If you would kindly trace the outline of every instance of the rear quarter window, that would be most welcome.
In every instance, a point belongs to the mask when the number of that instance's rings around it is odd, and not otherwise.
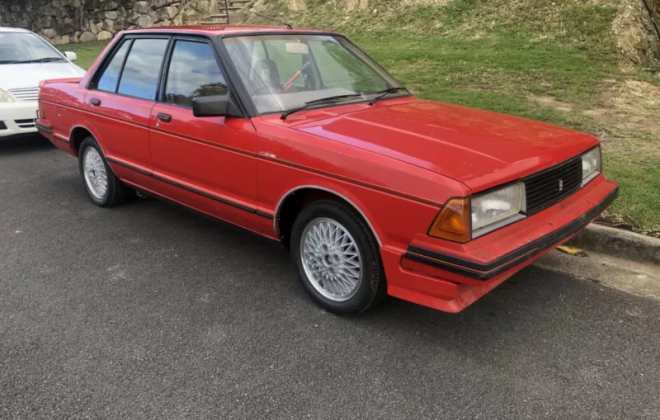
[[[127,40],[119,48],[102,74],[97,84],[97,89],[100,90],[110,92],[116,92],[117,84],[123,63],[132,40]]]

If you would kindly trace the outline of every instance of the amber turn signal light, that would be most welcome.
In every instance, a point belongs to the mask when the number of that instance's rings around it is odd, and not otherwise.
[[[462,243],[468,242],[471,238],[470,213],[470,206],[469,199],[451,199],[444,207],[437,216],[433,223],[429,232],[430,236]]]

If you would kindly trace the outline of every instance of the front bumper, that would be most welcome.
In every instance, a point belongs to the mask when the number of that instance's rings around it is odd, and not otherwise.
[[[30,101],[28,102],[20,102],[0,103],[0,138],[35,133],[37,130],[35,122],[38,105],[38,101]]]
[[[618,185],[601,175],[581,190],[559,203],[539,213],[463,245],[438,240],[421,234],[416,236],[405,253],[390,252],[384,249],[382,253],[388,279],[388,294],[448,312],[459,312],[517,272],[556,247],[576,235],[606,209],[618,196]]]

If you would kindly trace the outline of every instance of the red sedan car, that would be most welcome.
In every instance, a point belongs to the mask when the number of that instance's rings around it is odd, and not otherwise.
[[[389,295],[448,312],[459,312],[527,265],[577,233],[602,212],[617,196],[619,186],[603,176],[598,139],[567,129],[505,115],[419,99],[349,40],[337,33],[267,27],[229,26],[140,29],[119,33],[82,79],[49,80],[41,86],[38,128],[54,145],[78,158],[81,177],[91,201],[104,208],[120,204],[138,191],[177,203],[277,240],[289,247],[303,287],[320,306],[335,313],[346,314],[364,311]]]

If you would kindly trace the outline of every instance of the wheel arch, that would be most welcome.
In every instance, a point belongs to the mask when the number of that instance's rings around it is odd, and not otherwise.
[[[273,225],[275,236],[281,239],[285,245],[288,245],[289,234],[296,217],[303,208],[315,201],[328,198],[336,199],[345,203],[351,207],[363,218],[377,242],[379,247],[383,246],[378,233],[365,213],[355,202],[345,195],[331,188],[315,185],[302,185],[291,189],[284,194],[280,199],[275,210],[273,221]]]
[[[70,142],[70,146],[76,155],[78,154],[79,150],[81,144],[84,139],[90,136],[94,138],[101,149],[104,155],[106,155],[105,151],[103,147],[100,143],[98,136],[89,128],[83,125],[77,125],[71,128],[69,138]]]

